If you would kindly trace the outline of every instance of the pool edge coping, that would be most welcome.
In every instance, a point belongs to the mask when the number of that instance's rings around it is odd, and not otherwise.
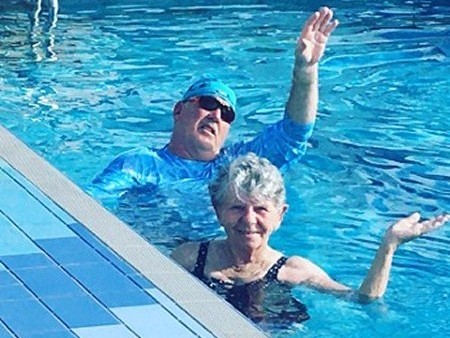
[[[12,133],[0,124],[0,156],[4,160],[33,184],[55,203],[99,238],[111,249],[148,279],[162,292],[210,333],[217,337],[233,337],[237,336],[254,337],[267,337],[263,332],[212,291],[145,240],[136,233],[127,225],[107,210],[57,169],[21,141]]]

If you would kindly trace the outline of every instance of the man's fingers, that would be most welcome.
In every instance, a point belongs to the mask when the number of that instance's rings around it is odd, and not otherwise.
[[[329,36],[334,29],[338,26],[339,22],[338,20],[333,20],[328,24],[323,32],[326,36]]]
[[[333,16],[333,11],[327,7],[323,7],[311,15],[310,16],[304,25],[301,34],[303,36],[311,32],[316,32],[318,31],[328,36],[336,27],[338,24],[338,20],[332,20]]]
[[[302,30],[301,35],[303,35],[310,31],[314,30],[314,26],[316,25],[318,20],[320,16],[320,14],[318,11],[310,15],[310,16],[304,25]]]
[[[332,18],[333,14],[333,11],[330,9],[326,7],[324,7],[319,10],[320,15],[317,21],[315,28],[315,30],[319,30],[319,31],[323,32],[325,31],[327,26]]]

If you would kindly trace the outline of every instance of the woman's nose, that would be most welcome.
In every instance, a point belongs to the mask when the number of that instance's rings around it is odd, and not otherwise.
[[[253,208],[246,207],[244,211],[243,217],[242,217],[246,224],[251,225],[256,224],[256,214]]]

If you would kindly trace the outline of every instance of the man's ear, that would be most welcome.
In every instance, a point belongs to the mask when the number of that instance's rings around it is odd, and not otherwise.
[[[173,115],[175,119],[181,114],[182,104],[184,104],[180,101],[178,101],[175,105],[173,109]]]

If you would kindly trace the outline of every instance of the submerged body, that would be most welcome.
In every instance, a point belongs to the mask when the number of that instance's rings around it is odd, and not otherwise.
[[[202,242],[199,246],[198,254],[194,268],[191,273],[215,291],[242,313],[255,322],[280,325],[295,322],[300,323],[310,318],[305,305],[291,295],[289,288],[278,281],[278,272],[285,264],[288,258],[284,256],[280,257],[269,269],[264,276],[253,281],[240,284],[229,283],[222,280],[207,276],[205,273],[205,268],[210,242]],[[270,294],[276,295],[276,299],[270,298]]]

